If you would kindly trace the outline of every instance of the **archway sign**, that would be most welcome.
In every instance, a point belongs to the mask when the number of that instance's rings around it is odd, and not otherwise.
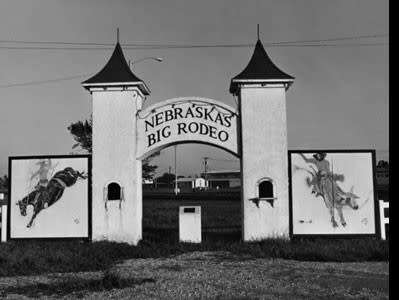
[[[238,156],[237,123],[238,125],[238,112],[224,103],[210,99],[195,97],[186,97],[167,100],[156,104],[142,111],[137,114],[137,134],[138,140],[137,159],[142,159],[161,149],[173,144],[192,142],[208,144],[221,148],[237,156]]]
[[[242,237],[245,242],[278,236],[289,237],[288,161],[287,150],[286,106],[286,91],[293,82],[294,78],[280,70],[269,58],[260,40],[258,40],[251,58],[245,69],[231,80],[230,91],[237,100],[238,108],[233,108],[221,102],[210,99],[195,97],[177,98],[163,101],[145,109],[142,108],[144,100],[151,94],[147,85],[132,72],[125,59],[119,41],[108,62],[101,71],[81,84],[92,94],[93,111],[92,196],[92,240],[106,240],[137,244],[142,237],[142,160],[153,153],[173,144],[184,143],[206,143],[223,149],[239,157],[241,162],[242,216]]]

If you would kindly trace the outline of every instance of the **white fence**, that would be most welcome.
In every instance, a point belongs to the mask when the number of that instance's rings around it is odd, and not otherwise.
[[[389,217],[385,217],[385,209],[388,208],[389,210],[389,202],[384,202],[383,200],[379,200],[380,223],[381,234],[381,238],[382,240],[386,240],[386,234],[385,225],[390,223],[389,222]],[[7,240],[7,234],[6,236],[7,228],[7,206],[5,205],[0,205],[0,212],[1,218],[0,227],[1,237],[0,242],[6,242]],[[0,192],[0,200],[4,200],[4,194]],[[196,213],[195,215],[198,219],[198,208],[196,208]],[[182,206],[180,209],[180,213],[181,215],[184,208]],[[200,211],[199,209],[199,221],[200,219]],[[199,233],[199,238],[200,240],[201,233]],[[188,227],[190,226],[183,226],[183,228]],[[180,224],[180,227],[182,227],[182,224]],[[201,225],[199,225],[199,228],[201,228]]]
[[[384,202],[383,200],[379,200],[379,204],[380,220],[381,235],[381,239],[384,240],[386,239],[386,234],[385,225],[388,224],[389,224],[389,217],[385,217],[385,208],[388,208],[389,210],[389,202]]]
[[[0,212],[1,217],[0,226],[0,231],[1,235],[0,238],[0,242],[6,242],[7,238],[7,207],[8,206],[4,205],[4,201],[1,201],[5,199],[5,194],[0,192]]]

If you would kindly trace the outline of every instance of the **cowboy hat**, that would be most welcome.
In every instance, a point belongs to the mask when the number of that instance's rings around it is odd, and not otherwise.
[[[42,165],[47,163],[51,160],[49,159],[41,159],[35,164],[38,165]]]
[[[315,152],[317,153],[313,154],[313,157],[316,159],[318,159],[319,156],[321,160],[325,158],[327,155],[325,152]]]

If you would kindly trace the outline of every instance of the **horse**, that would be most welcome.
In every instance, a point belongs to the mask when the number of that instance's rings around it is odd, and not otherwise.
[[[357,204],[357,200],[360,197],[353,193],[354,187],[352,186],[349,192],[344,192],[337,184],[336,186],[326,190],[321,195],[330,213],[332,226],[335,228],[339,226],[335,219],[334,212],[334,208],[338,213],[338,217],[339,215],[341,225],[344,227],[347,225],[343,215],[343,208],[346,207],[352,208],[354,210],[359,210],[359,205]]]
[[[358,197],[354,192],[354,187],[352,186],[349,192],[344,192],[337,182],[338,181],[344,181],[344,176],[339,174],[330,174],[320,173],[311,167],[311,171],[301,167],[295,166],[293,170],[304,170],[311,175],[311,178],[307,177],[306,182],[307,185],[312,188],[312,194],[315,194],[316,198],[320,196],[323,200],[330,213],[332,226],[335,228],[339,226],[335,219],[335,210],[337,210],[341,225],[345,227],[347,223],[343,215],[343,208],[348,207],[358,211],[359,207],[357,202]]]
[[[78,179],[84,179],[88,178],[86,173],[77,171],[70,167],[68,167],[63,170],[56,172],[49,182],[46,187],[41,186],[37,186],[34,191],[31,192],[15,204],[20,207],[20,213],[23,217],[27,215],[27,206],[32,204],[33,208],[33,214],[27,226],[29,229],[32,225],[34,220],[39,213],[44,209],[49,207],[59,200],[62,196],[66,187],[70,187],[76,183]]]

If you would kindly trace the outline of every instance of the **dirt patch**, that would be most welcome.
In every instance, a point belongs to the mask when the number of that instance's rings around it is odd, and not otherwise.
[[[389,264],[380,262],[350,263],[336,263],[302,262],[277,259],[250,259],[246,257],[240,260],[238,256],[225,252],[193,252],[165,259],[135,259],[127,260],[113,267],[109,272],[116,276],[116,282],[107,288],[103,281],[104,273],[94,272],[90,273],[49,275],[29,280],[30,277],[16,278],[0,278],[0,294],[17,299],[23,298],[63,298],[106,299],[110,298],[125,299],[137,298],[142,299],[388,299],[389,291]]]

